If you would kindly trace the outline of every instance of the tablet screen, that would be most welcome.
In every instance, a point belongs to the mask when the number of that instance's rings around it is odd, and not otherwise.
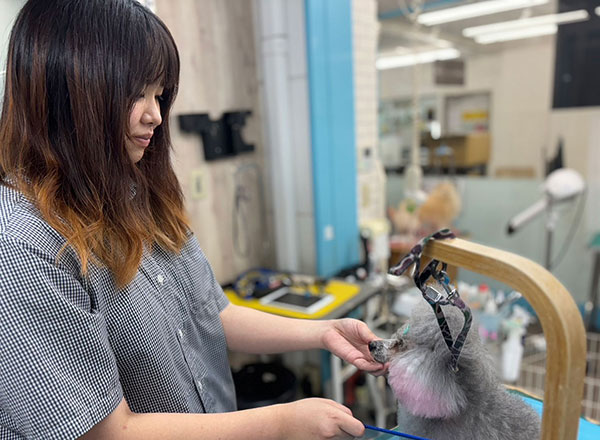
[[[308,293],[291,291],[286,287],[277,290],[261,298],[259,303],[266,305],[282,308],[308,314],[312,314],[318,311],[332,302],[334,299],[333,295],[329,294],[312,295]]]
[[[319,296],[311,295],[305,295],[288,292],[281,296],[273,300],[274,303],[281,303],[303,307],[308,307],[323,299]]]

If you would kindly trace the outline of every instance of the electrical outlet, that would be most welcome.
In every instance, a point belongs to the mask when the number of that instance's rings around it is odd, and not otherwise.
[[[194,170],[191,174],[191,198],[195,200],[201,199],[205,197],[206,193],[204,179],[204,174],[202,170]]]

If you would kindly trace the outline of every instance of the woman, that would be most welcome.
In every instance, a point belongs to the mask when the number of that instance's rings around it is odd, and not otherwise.
[[[282,318],[229,304],[217,282],[185,218],[181,190],[170,164],[169,112],[178,88],[179,58],[174,41],[164,23],[134,0],[29,0],[18,16],[10,37],[4,101],[0,121],[0,315],[0,438],[204,438],[305,438],[346,438],[363,435],[363,425],[345,407],[327,399],[306,399],[291,403],[236,412],[234,391],[226,349],[250,353],[269,353],[318,348],[326,348],[360,368],[380,375],[384,367],[370,358],[367,343],[376,337],[364,324],[357,320],[309,321]]]

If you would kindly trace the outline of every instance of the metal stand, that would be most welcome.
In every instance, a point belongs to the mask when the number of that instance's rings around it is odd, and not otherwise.
[[[600,331],[596,326],[596,320],[598,296],[598,290],[600,278],[600,250],[594,251],[594,259],[592,271],[592,280],[589,298],[585,305],[585,313],[584,320],[587,332],[596,332]]]
[[[553,209],[552,202],[551,198],[548,198],[546,210],[547,214],[546,227],[546,239],[545,262],[545,268],[549,271],[551,271],[551,266],[553,233],[556,226],[557,218],[557,214]]]

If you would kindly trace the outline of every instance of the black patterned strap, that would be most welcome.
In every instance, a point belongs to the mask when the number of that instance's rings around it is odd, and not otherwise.
[[[472,315],[469,308],[460,297],[457,290],[450,288],[449,279],[446,273],[447,264],[442,262],[442,268],[438,271],[439,260],[432,260],[420,273],[420,262],[424,247],[431,239],[440,239],[455,238],[454,233],[448,229],[443,229],[420,240],[398,264],[390,269],[389,273],[398,276],[405,272],[411,265],[416,264],[413,276],[415,284],[421,291],[424,298],[431,306],[435,314],[441,332],[447,346],[451,353],[451,367],[454,372],[458,371],[458,360],[472,322]],[[454,340],[441,307],[440,306],[450,304],[460,309],[464,317],[464,324],[456,340]],[[443,294],[425,283],[432,276],[444,289]]]
[[[420,266],[420,260],[425,246],[431,239],[440,239],[455,238],[455,234],[449,229],[443,229],[421,239],[401,261],[395,266],[389,270],[389,273],[395,275],[400,275],[406,271],[414,262],[415,265],[415,273],[418,274]]]

